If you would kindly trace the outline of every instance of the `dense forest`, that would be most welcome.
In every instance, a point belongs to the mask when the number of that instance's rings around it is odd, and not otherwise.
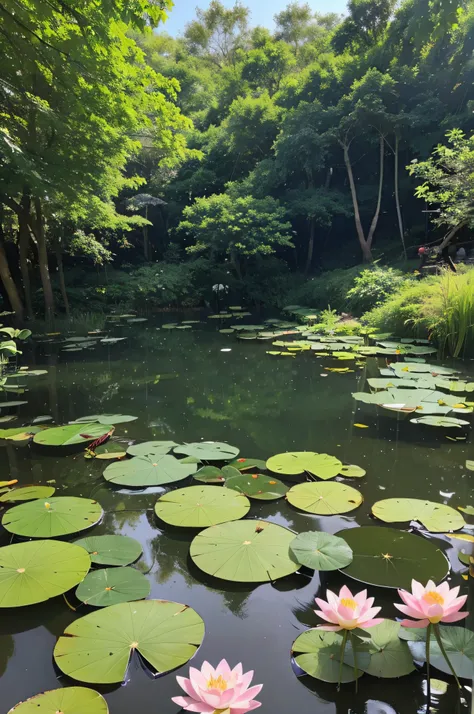
[[[213,285],[228,285],[250,302],[280,305],[294,287],[310,283],[317,290],[317,277],[323,271],[380,261],[397,264],[415,256],[418,245],[469,236],[474,192],[474,3],[464,0],[349,0],[346,16],[317,14],[308,4],[292,3],[275,17],[275,31],[252,26],[248,9],[238,2],[228,10],[217,0],[200,10],[179,39],[166,34],[166,13],[172,9],[170,0],[47,0],[7,0],[0,5],[2,72],[0,79],[0,273],[5,301],[21,319],[73,310],[107,310],[118,305],[136,309],[198,305],[210,297]]]

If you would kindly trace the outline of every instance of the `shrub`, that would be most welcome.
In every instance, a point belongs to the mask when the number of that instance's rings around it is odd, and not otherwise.
[[[286,299],[286,304],[296,304],[305,305],[313,308],[324,309],[329,307],[339,312],[346,311],[349,309],[347,294],[354,284],[354,281],[364,268],[358,266],[357,267],[346,269],[337,269],[323,273],[298,285],[287,294]]]
[[[361,315],[366,312],[381,304],[391,295],[400,289],[404,282],[408,279],[405,274],[398,270],[391,268],[385,268],[378,267],[363,270],[354,280],[354,285],[347,293],[347,301],[348,310],[356,315]]]

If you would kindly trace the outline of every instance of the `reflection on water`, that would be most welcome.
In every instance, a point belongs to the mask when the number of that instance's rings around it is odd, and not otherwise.
[[[37,368],[47,368],[49,374],[29,380],[28,404],[18,409],[18,415],[26,421],[40,414],[51,414],[58,423],[101,412],[135,414],[139,420],[118,426],[116,433],[125,444],[132,439],[217,440],[239,445],[242,455],[264,459],[283,450],[310,450],[327,452],[367,469],[367,477],[356,484],[365,497],[363,506],[347,516],[319,517],[297,512],[285,502],[253,503],[249,517],[267,519],[296,531],[319,529],[332,532],[370,522],[370,505],[383,496],[425,497],[455,506],[469,503],[469,474],[464,467],[469,445],[445,441],[435,429],[419,430],[408,422],[377,415],[369,406],[357,411],[350,392],[363,390],[366,376],[376,376],[377,366],[372,358],[362,372],[320,378],[325,361],[308,353],[289,360],[275,360],[265,354],[267,343],[240,342],[216,332],[216,325],[180,331],[156,330],[152,322],[144,328],[123,328],[129,340],[68,355],[49,343],[38,345],[34,353],[24,358]],[[81,454],[59,456],[24,446],[0,446],[1,472],[23,484],[56,481],[57,495],[79,495],[98,499],[107,513],[93,534],[120,533],[139,539],[145,552],[138,565],[151,581],[151,597],[187,603],[200,613],[206,624],[206,636],[195,663],[225,657],[256,671],[255,681],[264,682],[262,712],[281,714],[413,714],[425,712],[424,680],[418,673],[393,681],[362,677],[357,696],[352,685],[345,685],[338,695],[336,687],[305,677],[298,681],[291,670],[290,657],[291,642],[306,628],[317,625],[313,600],[320,588],[338,589],[345,580],[340,573],[313,574],[307,570],[276,583],[258,586],[234,585],[204,576],[191,562],[187,551],[195,531],[168,527],[156,522],[153,507],[161,488],[144,492],[112,488],[100,477],[106,463],[85,460]],[[57,636],[77,617],[87,612],[85,605],[72,613],[61,596],[49,602],[15,611],[0,611],[0,668],[3,710],[42,690],[76,684],[56,670],[51,655]],[[134,658],[125,686],[97,687],[108,699],[111,714],[127,714],[138,709],[145,714],[175,714],[178,708],[170,700],[179,693],[173,674],[153,680]],[[455,711],[453,686],[436,698],[435,712],[449,714]],[[389,617],[394,617],[393,591],[369,588]],[[432,537],[450,556],[456,548],[438,536]],[[351,425],[361,421],[370,427],[361,431]],[[9,534],[0,534],[1,545],[10,542]],[[456,556],[451,563],[460,571]]]

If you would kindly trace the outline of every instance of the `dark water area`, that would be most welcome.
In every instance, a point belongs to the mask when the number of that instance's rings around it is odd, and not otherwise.
[[[472,443],[447,441],[442,430],[423,428],[376,412],[375,407],[355,404],[350,392],[363,390],[366,376],[378,376],[376,359],[367,359],[367,366],[354,373],[321,375],[330,361],[311,354],[299,354],[293,359],[274,359],[265,353],[271,343],[238,340],[218,332],[218,324],[195,325],[189,330],[156,330],[157,326],[174,318],[167,318],[121,328],[125,341],[72,353],[61,351],[64,345],[36,344],[21,360],[32,368],[49,370],[47,375],[28,379],[27,404],[16,409],[24,424],[38,415],[50,414],[57,424],[95,413],[120,413],[138,416],[135,422],[117,425],[115,436],[126,444],[130,440],[223,441],[239,447],[241,456],[264,459],[286,450],[326,452],[367,470],[366,478],[347,482],[362,491],[364,504],[347,516],[318,517],[296,511],[284,499],[263,504],[253,501],[248,517],[267,519],[296,531],[323,530],[334,534],[341,529],[373,524],[369,509],[376,500],[397,496],[424,498],[457,507],[472,502],[472,474],[464,468],[466,459],[473,459]],[[364,586],[338,573],[302,573],[255,587],[213,580],[197,569],[188,557],[189,545],[197,530],[171,528],[157,521],[153,508],[162,487],[141,491],[113,488],[101,478],[107,462],[84,460],[82,453],[46,453],[33,446],[0,446],[1,479],[18,479],[20,485],[56,480],[57,495],[93,497],[104,507],[105,517],[89,534],[118,533],[134,537],[144,546],[143,567],[151,584],[151,597],[190,604],[203,618],[206,626],[204,642],[191,664],[199,667],[205,659],[215,664],[223,657],[255,671],[254,683],[263,683],[261,714],[416,714],[426,711],[425,678],[420,672],[395,680],[362,677],[357,695],[352,684],[344,685],[338,694],[335,685],[293,675],[290,659],[291,644],[300,633],[320,622],[313,612],[315,596],[345,583],[356,592]],[[83,606],[73,613],[61,596],[36,606],[0,611],[1,712],[40,691],[79,684],[56,670],[52,655],[56,639],[73,620],[93,610]],[[120,686],[90,686],[105,695],[111,714],[177,714],[178,708],[170,699],[180,694],[174,674],[186,675],[189,666],[154,680],[134,656],[126,682]],[[446,694],[433,697],[432,713],[449,714],[456,712],[455,680],[435,670],[433,677],[450,683]],[[452,565],[449,583],[467,588],[459,573],[464,570],[447,538],[428,536],[447,553]],[[386,617],[395,617],[396,590],[368,587]],[[1,546],[11,542],[9,533],[0,533]],[[365,423],[368,429],[356,428],[354,423]],[[464,687],[463,698],[469,699],[469,690]]]

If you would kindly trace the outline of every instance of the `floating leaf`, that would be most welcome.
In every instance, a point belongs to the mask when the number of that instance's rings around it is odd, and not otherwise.
[[[127,455],[123,445],[116,442],[110,441],[95,448],[93,452],[86,449],[85,458],[94,458],[100,460],[115,460],[124,458]]]
[[[361,478],[366,475],[366,471],[360,467],[356,465],[343,465],[340,471],[340,475],[349,478]]]
[[[415,520],[420,522],[430,532],[440,533],[450,530],[460,530],[467,524],[461,514],[450,506],[420,499],[402,498],[391,498],[378,501],[372,507],[372,514],[377,518],[387,523],[409,522]]]
[[[0,409],[3,408],[8,408],[22,405],[27,404],[27,401],[8,401],[4,402],[0,402]]]
[[[214,486],[193,486],[183,489],[171,491],[161,496],[155,505],[155,513],[163,521],[173,526],[202,528],[242,518],[247,514],[250,508],[250,503],[245,496]]]
[[[283,497],[288,492],[288,487],[283,483],[275,478],[260,474],[245,474],[237,473],[237,475],[226,478],[225,483],[226,488],[234,489],[252,499],[263,500],[275,500]]]
[[[352,560],[352,550],[343,539],[324,532],[312,531],[300,533],[290,544],[290,551],[299,563],[314,570],[327,571],[335,570],[346,567]]]
[[[153,454],[152,459],[139,457],[113,463],[106,468],[103,475],[106,480],[114,484],[139,488],[162,485],[182,480],[196,472],[198,466],[194,463],[184,463],[171,455]]]
[[[299,565],[289,551],[289,546],[294,538],[294,533],[283,527],[266,521],[244,520],[213,526],[199,533],[192,542],[190,548],[190,555],[195,564],[206,573],[215,577],[235,582],[269,582],[298,571]]]
[[[365,672],[375,677],[396,678],[407,675],[416,670],[411,653],[407,643],[399,638],[400,623],[385,618],[382,623],[371,628],[367,632],[367,638],[363,637],[364,642],[369,645],[369,651],[371,655],[369,666],[360,665]]]
[[[266,468],[266,462],[262,460],[258,459],[246,458],[238,458],[231,461],[229,465],[241,471],[245,471],[251,469],[257,469],[262,470]]]
[[[19,427],[7,429],[0,429],[0,439],[10,440],[15,441],[25,441],[30,439],[34,435],[42,431],[41,427],[27,426],[22,426],[24,427]]]
[[[340,660],[343,638],[339,633],[322,631],[318,627],[302,633],[294,642],[292,648],[292,654],[297,665],[307,674],[322,681],[335,684],[339,682],[344,683],[355,681],[355,668],[346,664],[340,664]],[[362,676],[362,672],[359,668],[358,676]]]
[[[109,710],[106,701],[99,693],[87,688],[79,687],[66,687],[41,693],[25,701],[18,704],[11,709],[7,714],[108,714]]]
[[[472,460],[466,460],[465,466],[467,470],[474,471],[474,461]]]
[[[389,528],[373,526],[362,526],[341,531],[336,534],[345,540],[353,550],[353,562],[343,570],[345,574],[361,582],[384,587],[411,589],[411,580],[414,578],[421,582],[426,582],[431,579],[439,584],[449,572],[449,564],[443,552],[432,543],[420,536]]]
[[[146,577],[136,569],[129,567],[100,569],[90,572],[80,584],[76,590],[76,597],[83,603],[97,607],[105,607],[121,603],[144,599],[149,595],[151,587]]]
[[[42,430],[35,434],[34,439],[34,443],[46,446],[68,446],[86,443],[93,441],[108,434],[114,428],[109,425],[103,425],[96,423],[81,423],[79,424],[74,424]]]
[[[72,544],[53,540],[49,541],[42,540],[11,545],[0,548],[0,607],[17,607],[35,604],[64,593],[82,581],[90,567],[90,557],[84,549]]]
[[[74,420],[73,424],[74,423],[92,423],[96,422],[105,425],[113,425],[121,423],[126,423],[134,421],[138,419],[138,417],[128,415],[118,414],[100,414],[98,415],[93,415],[87,416]]]
[[[203,483],[212,484],[223,483],[225,479],[221,469],[213,466],[204,466],[195,473],[192,477],[197,481]]]
[[[467,514],[468,515],[474,516],[474,507],[469,505],[465,507],[458,507],[459,510]]]
[[[91,536],[75,541],[75,544],[81,546],[89,553],[92,563],[101,565],[118,566],[124,566],[129,565],[137,560],[142,555],[142,547],[138,541],[128,536],[122,535],[102,535],[100,536]]]
[[[454,626],[447,627],[442,625],[439,628],[442,644],[458,677],[469,679],[474,678],[474,633],[464,627]],[[425,651],[426,629],[422,629],[419,633],[412,634],[413,630],[404,629],[403,637],[409,640],[409,646],[413,656],[417,661],[425,662]],[[451,670],[446,662],[435,636],[432,634],[430,641],[430,664],[446,674],[451,674]],[[423,634],[425,641],[420,641]]]
[[[125,679],[130,658],[135,651],[157,672],[161,674],[184,665],[196,652],[204,637],[204,624],[201,618],[192,608],[178,603],[159,600],[146,600],[139,602],[118,604],[94,612],[74,621],[59,639],[54,650],[54,658],[57,665],[66,675],[83,682],[107,684],[121,682]]]
[[[427,414],[446,414],[450,412],[453,406],[459,402],[459,397],[448,395],[438,391],[427,389],[390,389],[370,394],[365,392],[353,393],[353,398],[358,401],[368,404],[374,404],[380,407],[403,413],[417,412],[418,411]]]
[[[360,492],[348,485],[336,482],[326,483],[311,482],[299,484],[290,489],[287,494],[288,502],[295,507],[306,512],[319,515],[332,515],[346,513],[355,509],[361,505],[363,501],[363,497]]]
[[[13,489],[9,491],[0,497],[0,502],[5,502],[28,501],[36,499],[48,498],[52,496],[56,489],[50,486],[33,485],[31,486],[26,486]]]
[[[90,499],[74,497],[53,497],[47,501],[39,499],[13,507],[6,512],[2,519],[2,524],[7,531],[16,535],[33,538],[52,538],[82,531],[94,525],[100,521],[103,515],[103,511],[99,503]]]
[[[471,424],[467,421],[451,417],[442,416],[438,417],[430,416],[422,417],[415,418],[410,420],[411,423],[421,424],[430,426],[446,428],[460,428],[463,426],[468,426]]]
[[[216,460],[221,461],[233,459],[240,453],[238,448],[222,442],[195,442],[176,447],[174,453],[193,456],[202,461],[211,461]]]
[[[358,428],[365,429],[369,428],[369,426],[365,424],[359,423],[354,423],[354,425],[353,426]]]
[[[442,534],[451,539],[465,541],[469,542],[474,543],[474,536],[467,534],[462,533],[456,534],[446,533]]]
[[[134,456],[147,457],[151,458],[152,455],[159,454],[167,454],[175,447],[179,445],[173,441],[146,441],[148,442],[134,444],[128,447],[127,454]]]
[[[342,467],[342,462],[335,457],[326,454],[304,452],[289,452],[277,454],[268,459],[266,463],[266,467],[273,472],[286,475],[300,475],[307,472],[325,480],[333,478],[339,474]]]

